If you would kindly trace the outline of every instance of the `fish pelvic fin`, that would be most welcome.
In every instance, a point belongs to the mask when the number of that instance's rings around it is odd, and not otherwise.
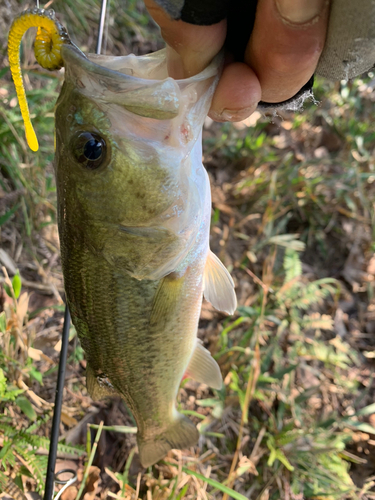
[[[203,383],[215,389],[220,390],[223,384],[222,377],[219,366],[208,350],[202,345],[200,340],[197,339],[196,347],[185,373],[185,377],[190,377],[198,382]]]
[[[215,309],[229,314],[233,314],[237,307],[237,301],[234,289],[234,282],[228,271],[216,255],[210,250],[209,251],[204,271],[204,298],[211,303]]]
[[[184,449],[196,444],[199,438],[199,432],[193,423],[186,417],[178,413],[175,421],[162,433],[153,437],[152,439],[145,438],[141,435],[137,435],[137,439],[141,464],[144,467],[149,467],[165,457],[169,450],[174,449]]]

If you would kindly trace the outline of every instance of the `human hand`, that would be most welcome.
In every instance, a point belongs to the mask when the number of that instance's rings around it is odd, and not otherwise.
[[[324,46],[328,20],[329,0],[258,0],[254,28],[245,50],[244,62],[235,62],[231,54],[227,54],[223,72],[213,98],[209,116],[217,121],[240,121],[248,117],[256,108],[259,101],[276,104],[291,98],[307,83],[313,74]],[[201,72],[221,49],[225,42],[227,27],[227,20],[208,26],[200,26],[174,20],[153,0],[145,0],[146,6],[156,23],[160,26],[162,35],[168,46],[168,68],[170,76],[177,78],[186,78]]]

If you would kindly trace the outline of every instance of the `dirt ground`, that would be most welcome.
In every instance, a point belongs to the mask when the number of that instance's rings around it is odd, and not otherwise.
[[[82,498],[213,499],[223,498],[223,491],[186,471],[186,467],[223,485],[230,475],[228,486],[250,499],[375,498],[375,387],[373,376],[375,357],[375,246],[373,226],[375,183],[375,74],[370,74],[348,84],[317,81],[314,99],[297,112],[284,111],[265,115],[258,111],[247,120],[234,125],[214,123],[207,117],[203,131],[204,161],[211,181],[212,201],[211,247],[230,271],[235,283],[239,309],[230,319],[203,303],[198,335],[216,357],[224,377],[225,389],[221,394],[191,380],[182,383],[178,404],[200,428],[202,435],[198,446],[191,450],[170,452],[166,460],[150,470],[142,469],[137,452],[133,418],[121,399],[93,403],[85,386],[85,358],[73,327],[71,331],[60,434],[68,444],[87,446],[87,424],[93,424],[89,433],[93,442],[100,424],[111,428],[102,432],[89,472]],[[4,270],[0,279],[3,284],[19,270],[22,281],[22,294],[17,302],[2,289],[0,303],[8,322],[7,332],[1,334],[0,345],[4,353],[0,365],[10,383],[25,390],[37,420],[52,414],[62,330],[64,293],[56,218],[52,159],[54,138],[39,125],[45,145],[37,161],[26,151],[12,87],[7,73],[0,78],[2,105],[4,148],[0,153],[0,260]],[[128,42],[120,44],[121,28],[111,17],[107,52],[147,52],[160,47],[160,39],[142,17],[133,18],[126,27]],[[81,482],[87,457],[60,451],[56,469],[74,468]],[[1,403],[3,412],[16,430],[30,425],[30,419],[17,405]],[[14,6],[5,0],[1,2],[0,27],[9,25]],[[31,94],[42,85],[31,69],[27,85]],[[48,95],[50,120],[58,82],[52,81]],[[325,466],[336,479],[327,487],[320,475]],[[35,433],[48,438],[51,423],[48,419]],[[75,499],[78,490],[74,485],[62,495],[63,500]],[[270,464],[273,446],[286,457],[286,466],[282,457]],[[24,489],[36,490],[35,480],[23,476]],[[16,315],[21,343],[11,340]],[[323,460],[325,446],[328,460],[339,461],[335,472]],[[309,470],[315,486],[304,490]],[[7,441],[0,422],[0,448]],[[87,38],[86,49],[94,44],[94,36]],[[128,426],[128,432],[119,432],[119,426]],[[286,258],[295,264],[292,272]],[[144,22],[143,30],[133,28]],[[32,57],[26,50],[25,61]]]

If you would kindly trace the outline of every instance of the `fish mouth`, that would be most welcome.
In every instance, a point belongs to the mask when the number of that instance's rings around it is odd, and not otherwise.
[[[192,83],[202,82],[203,86],[207,80],[217,78],[221,69],[223,54],[216,56],[209,66],[199,74],[183,80],[175,80],[168,76],[167,70],[166,49],[144,56],[119,56],[115,57],[90,54],[86,56],[73,45],[64,44],[61,49],[61,53],[64,63],[66,74],[66,79],[70,81],[80,93],[103,102],[117,104],[124,107],[129,111],[137,115],[161,120],[172,119],[178,115],[180,108],[181,93],[185,87]]]
[[[135,56],[131,54],[127,56],[109,56],[92,54],[84,55],[75,45],[66,44],[61,47],[61,52],[65,65],[70,67],[79,66],[89,73],[122,81],[156,83],[169,79],[175,82],[187,84],[198,82],[217,75],[223,56],[220,52],[203,71],[194,76],[185,79],[175,80],[168,76],[166,60],[166,49],[142,56]]]

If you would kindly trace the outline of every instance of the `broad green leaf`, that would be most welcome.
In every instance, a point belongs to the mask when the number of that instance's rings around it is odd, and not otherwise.
[[[21,291],[22,284],[21,279],[19,274],[18,273],[13,277],[12,284],[14,292],[15,297],[17,300],[19,296]]]
[[[367,423],[353,421],[349,420],[345,420],[345,423],[354,428],[362,432],[371,434],[375,434],[375,427]]]
[[[23,396],[19,396],[15,401],[17,405],[26,416],[31,420],[35,420],[37,417],[36,413],[30,402],[27,398]]]
[[[41,384],[42,384],[43,380],[43,374],[39,371],[33,366],[31,366],[30,373],[30,374],[35,380]]]
[[[373,403],[363,408],[356,412],[356,415],[359,416],[363,416],[370,415],[375,413],[375,403]]]
[[[3,285],[5,291],[10,298],[14,297],[12,295],[12,293],[10,287],[5,283]]]
[[[5,333],[6,329],[6,316],[4,310],[0,315],[0,332]]]
[[[20,470],[21,471],[19,471],[21,475],[31,478],[33,478],[33,476],[31,472],[23,465],[21,465]]]
[[[2,369],[0,367],[0,398],[3,397],[6,391],[7,385],[7,380]]]

